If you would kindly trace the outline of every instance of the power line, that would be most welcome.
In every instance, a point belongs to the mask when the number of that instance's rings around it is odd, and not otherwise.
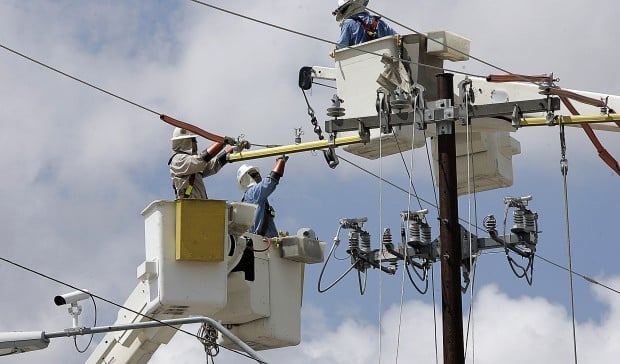
[[[338,46],[339,44],[333,41],[309,34],[281,26],[236,12],[232,11],[198,0],[189,0],[189,1],[238,17],[255,22],[259,24],[263,25],[287,32],[300,36],[320,41],[331,45]],[[417,62],[392,56],[393,59],[406,63],[419,65],[428,68],[460,74],[484,78],[484,76],[474,74],[461,71],[448,69]],[[350,46],[346,46],[339,49],[353,49],[359,52],[374,55],[378,57],[383,57],[383,55],[381,54]],[[437,40],[436,42],[443,44]],[[412,29],[408,28],[406,29],[410,30]],[[513,73],[507,72],[505,72],[511,74]],[[501,68],[493,67],[499,69]]]
[[[265,21],[245,15],[210,4],[202,1],[194,0],[188,0],[190,1],[222,12],[248,20],[270,27],[287,32],[301,36],[317,40],[334,45],[338,45],[335,42],[322,38],[281,26]]]
[[[495,65],[480,58],[474,56],[468,53],[463,52],[445,43],[435,39],[428,38],[425,33],[420,32],[405,25],[374,10],[369,8],[366,9],[390,21],[391,22],[417,34],[427,37],[426,39],[439,44],[450,49],[468,57],[490,67],[505,73],[511,75],[521,78],[525,82],[534,84],[540,87],[540,84],[526,78],[521,75],[513,73],[505,69]],[[467,73],[445,69],[451,72],[468,75]],[[479,77],[485,78],[482,76],[476,76]],[[468,74],[474,76],[476,75],[470,74]],[[419,64],[423,66],[423,64]]]
[[[159,112],[104,89],[35,59],[4,45],[0,43],[0,47],[8,51],[55,72],[72,79],[94,89],[149,112],[158,115],[163,114]],[[188,0],[195,3],[235,16],[286,32],[337,46],[336,42],[332,41],[288,28],[255,18],[201,1],[197,0]],[[395,58],[402,62],[419,65],[425,67],[466,75],[484,78],[483,76],[465,72],[438,67],[399,58]],[[494,65],[479,58],[466,54],[470,57],[475,60],[505,73],[518,76],[504,69]],[[424,35],[424,34],[400,23],[371,9],[367,9],[417,34]],[[358,51],[382,57],[382,54],[367,51],[357,48],[353,48]],[[435,40],[434,41],[450,48],[448,45]],[[330,86],[320,84],[323,86],[329,87]],[[527,79],[528,82],[533,82]]]
[[[235,16],[266,26],[270,27],[300,36],[320,41],[331,45],[338,46],[336,42],[306,33],[281,26],[236,12],[201,1],[197,0],[189,0],[189,1]],[[492,68],[511,75],[520,76],[507,70],[468,53],[465,53],[438,40],[430,39],[432,41],[440,44]],[[484,78],[483,76],[456,70],[452,70],[411,61],[394,57],[396,59],[405,63],[416,64],[424,67],[442,70],[460,74]],[[380,13],[370,8],[366,9],[408,30],[420,35],[425,36],[425,34],[403,24]],[[382,57],[381,54],[376,53],[354,48],[358,51]],[[523,81],[538,85],[540,84],[534,82],[523,77]],[[350,47],[342,47],[345,48],[352,48]]]
[[[95,85],[36,59],[26,55],[0,43],[0,47],[12,53],[48,69],[101,92],[144,110],[159,116],[161,113],[145,106]],[[329,40],[298,31],[281,26],[265,21],[235,12],[198,0],[188,0],[196,3],[235,16],[283,31],[327,43],[333,45],[337,45],[337,43]],[[403,59],[395,58],[405,63],[416,64],[425,67],[466,75],[474,76],[484,78],[482,76],[455,70],[451,70],[444,68],[419,63]],[[506,73],[511,73],[477,58],[472,58],[499,70]],[[353,48],[358,51],[371,54],[382,58],[382,55],[377,53],[365,51],[358,48]],[[415,33],[422,34],[412,29],[394,21],[394,22]],[[331,86],[320,84],[322,86],[330,87]]]
[[[620,290],[618,290],[599,282],[596,280],[590,277],[571,270],[540,255],[539,253],[534,254],[539,258],[548,263],[559,268],[572,273],[582,278],[588,282],[592,284],[598,285],[611,291],[615,293],[620,294]],[[338,154],[338,158],[343,160],[351,165],[376,178],[380,178],[379,176],[372,172],[343,157]],[[392,182],[386,179],[383,179],[384,182],[401,191],[405,193],[409,193],[408,191]],[[430,206],[437,208],[437,206],[430,202],[420,197],[414,195],[414,196]],[[482,229],[476,225],[472,225],[478,229]],[[459,218],[463,222],[468,222],[463,219]]]
[[[580,277],[586,281],[591,284],[598,285],[602,287],[615,293],[620,294],[620,290],[615,289],[596,280],[590,277],[571,270],[570,269],[565,267],[546,258],[545,258],[538,254],[534,254],[541,259],[547,263],[565,271],[576,275]]]
[[[379,176],[376,174],[347,159],[343,157],[340,155],[338,155],[338,158],[341,159],[355,167],[372,176],[376,178],[380,179],[384,182],[405,193],[409,194],[409,191],[408,191],[392,182]],[[411,194],[413,196],[427,204],[435,208],[437,208],[437,206],[431,202],[428,201],[422,198],[415,194]]]
[[[161,115],[161,113],[104,89],[44,63],[8,47],[0,43],[0,47],[19,56],[37,64],[106,94],[156,115]],[[283,31],[334,45],[338,43],[329,40],[298,31],[294,30],[222,8],[202,1],[194,0],[189,0],[195,3],[248,20]],[[78,290],[80,289],[68,284],[47,276],[8,260],[0,257],[0,259],[59,283]],[[477,57],[467,54],[471,58],[490,67],[511,75],[519,76],[494,64],[485,61]],[[620,295],[619,291],[603,284],[587,276],[574,272],[572,272],[590,283],[599,285]],[[400,26],[417,34],[424,35],[424,34],[382,14],[369,8],[369,10]],[[338,157],[379,179],[380,177],[371,172],[340,156]],[[537,254],[536,255],[544,261],[557,267],[569,271],[570,270]],[[484,77],[469,73],[446,69],[441,69],[451,72],[480,77]],[[401,59],[401,61],[417,64],[425,67],[440,68],[424,64]],[[402,191],[407,193],[409,192],[389,181],[384,179],[385,182]],[[124,309],[124,307],[101,297],[92,295],[104,301]],[[415,196],[431,206],[437,208],[437,205]],[[381,55],[370,52],[365,52],[380,56]],[[443,43],[439,42],[445,46],[454,49]],[[536,84],[530,80],[523,80],[529,82]],[[192,336],[196,335],[186,332]]]
[[[160,115],[158,112],[125,98],[92,84],[58,69],[53,67],[17,51],[8,47],[4,45],[0,44],[0,47],[4,49],[28,60],[48,69],[58,73],[99,91],[118,99],[125,102],[140,108],[153,114]]]
[[[57,69],[22,54],[2,45],[0,45],[3,48],[42,66],[72,79],[92,88],[147,111],[160,116],[158,112],[103,89]],[[189,0],[208,7],[250,20],[255,21],[261,24],[302,36],[321,41],[327,42],[331,44],[336,44],[336,43],[314,36],[289,29],[273,24],[262,21],[217,7],[197,0]],[[511,75],[512,73],[476,57],[470,56],[473,59],[486,65]],[[598,284],[611,290],[619,294],[619,292],[603,285],[583,275],[577,274],[591,283]],[[122,308],[125,308],[101,297],[94,295],[93,296]],[[393,22],[417,33],[422,34],[414,30],[392,20]],[[74,287],[41,274],[43,276],[76,289],[78,289]],[[197,336],[183,330],[177,329],[193,336]],[[571,272],[573,270],[562,267],[561,268]],[[389,182],[388,183],[400,189],[401,188]],[[382,176],[375,176],[383,181]],[[463,72],[452,71],[456,73],[461,73]],[[128,310],[138,314],[136,311]],[[420,199],[416,194],[413,195]],[[545,262],[547,260],[541,257]],[[424,202],[433,205],[426,201]],[[154,318],[149,318],[157,321]],[[423,66],[428,65],[419,64]],[[2,260],[9,261],[2,258]],[[148,318],[148,316],[142,315]]]
[[[128,311],[171,328],[194,337],[201,341],[203,339],[197,335],[182,329],[166,323],[153,317],[141,313],[102,297],[98,295],[94,294],[90,291],[86,291],[71,284],[62,281],[58,279],[25,266],[3,257],[0,257],[0,260],[44,278],[76,290],[86,293],[91,296],[117,307]],[[224,347],[226,349],[234,353],[253,359],[253,358],[246,354],[235,350]]]

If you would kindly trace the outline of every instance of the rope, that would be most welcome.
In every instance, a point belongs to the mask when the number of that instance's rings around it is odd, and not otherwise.
[[[396,355],[395,363],[398,363],[401,330],[402,318],[402,313],[404,297],[405,273],[405,269],[403,269],[401,280],[401,292],[399,314]],[[411,197],[413,185],[412,173],[406,168],[409,179],[409,187],[407,207],[407,212],[411,211]],[[405,267],[407,267],[408,257],[408,251],[406,243],[410,239],[405,239],[403,249],[405,258],[403,263]],[[417,95],[416,95],[413,101],[414,107],[413,114],[414,116],[413,125],[416,125]],[[412,128],[411,139],[411,150],[414,151],[415,132],[415,128]],[[414,153],[412,152],[410,156],[410,169],[413,173],[413,161]],[[404,158],[400,149],[397,138],[395,136],[396,143],[399,148],[400,154],[404,164]],[[401,230],[407,231],[406,226],[406,220],[403,220],[404,227],[401,227]],[[420,208],[422,208],[419,198]],[[401,234],[406,236],[406,233]]]
[[[433,188],[435,203],[434,205],[430,204],[436,208],[438,217],[439,215],[439,204],[438,200],[436,184],[432,166],[432,163],[429,150],[429,143],[426,143],[425,146],[426,154],[429,167],[430,175]],[[424,131],[424,135],[425,141],[427,137],[426,135],[426,131]]]
[[[466,331],[465,346],[465,359],[467,353],[469,340],[470,328],[470,322],[472,322],[472,331],[471,329],[472,337],[472,363],[475,362],[475,350],[473,332],[474,332],[473,323],[472,316],[473,318],[473,304],[470,304],[468,314],[468,318]],[[473,291],[475,287],[475,275],[477,264],[477,260],[475,260],[474,265],[472,269],[471,280],[471,290]],[[471,301],[473,303],[473,297]]]
[[[383,126],[379,125],[379,176],[381,177],[379,180],[379,227],[380,241],[382,241],[383,232],[382,215],[382,180],[383,182],[382,173],[383,169],[382,156],[382,144]],[[381,336],[382,318],[382,271],[378,270],[379,277],[378,278],[378,287],[379,323],[379,364],[381,364],[382,350],[382,334]],[[380,125],[381,124],[383,108],[382,106],[383,102],[381,101],[378,112]],[[379,265],[382,265],[383,254],[379,254]],[[377,94],[377,102],[379,102],[379,91]],[[381,242],[378,250],[381,252]]]
[[[468,231],[472,231],[471,218],[471,201],[473,169],[471,134],[472,132],[468,113],[466,113],[465,121],[466,123],[467,169],[468,212]],[[475,363],[475,351],[474,328],[473,308],[474,304],[474,290],[472,285],[470,292],[470,303],[467,328],[467,338],[465,344],[467,348],[469,337],[469,333],[470,321],[471,323],[472,355],[472,363]],[[469,267],[471,275],[473,276],[473,269],[474,265],[472,241],[471,233],[468,234],[469,256]],[[465,107],[468,108],[469,104],[469,92],[465,90],[466,84],[462,91],[465,95]],[[465,359],[467,356],[467,350],[464,351]],[[474,200],[475,198],[475,182],[474,184]],[[469,277],[471,283],[473,277]]]
[[[397,342],[395,362],[396,364],[398,363],[401,333],[402,317],[404,298],[405,276],[405,268],[401,271],[403,271],[401,278],[401,291],[399,307],[399,316],[397,334]],[[408,254],[406,246],[404,248],[404,255],[405,257],[403,265],[407,264]]]
[[[572,265],[571,240],[570,237],[570,223],[569,216],[568,195],[567,178],[568,168],[568,162],[566,158],[566,150],[564,129],[564,125],[560,123],[561,162],[560,162],[563,181],[563,188],[565,212],[566,235],[567,241],[568,264],[569,270],[570,304],[571,302],[572,331],[574,363],[577,364],[577,352],[576,329],[575,317],[574,294],[573,284]]]

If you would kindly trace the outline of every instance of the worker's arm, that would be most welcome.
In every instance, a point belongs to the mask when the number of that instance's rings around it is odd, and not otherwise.
[[[223,144],[219,149],[215,147],[211,148],[216,144],[220,143],[216,143],[202,153],[208,154],[215,153],[214,155],[217,155],[214,159],[213,156],[209,158],[203,172],[203,176],[207,176],[212,175],[218,172],[228,161],[228,157],[234,150],[234,148],[230,146],[223,151],[222,152]]]
[[[275,179],[277,182],[284,175],[284,171],[286,162],[288,160],[288,156],[282,156],[277,158],[276,162],[271,172],[269,177]]]

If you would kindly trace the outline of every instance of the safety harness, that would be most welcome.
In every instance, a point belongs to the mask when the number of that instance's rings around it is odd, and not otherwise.
[[[178,193],[182,191],[177,191],[177,189],[173,181],[172,185],[175,195],[176,196],[180,198],[189,198],[191,195],[196,176],[195,172],[194,174],[189,175],[188,185],[182,193]],[[177,155],[180,154],[190,155],[189,153],[183,152],[175,152],[170,158],[168,162],[169,167],[170,166],[173,158]]]
[[[362,18],[357,16],[354,16],[350,18],[358,22],[364,29],[365,30],[368,37],[368,40],[372,40],[377,39],[377,28],[381,17],[379,16],[372,16],[373,19],[371,24],[370,25],[365,22]]]

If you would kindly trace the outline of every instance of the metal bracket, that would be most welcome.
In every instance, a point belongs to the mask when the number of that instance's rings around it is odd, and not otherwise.
[[[425,119],[426,123],[435,123],[437,128],[437,135],[443,135],[450,134],[454,133],[454,122],[456,113],[455,112],[455,108],[452,104],[452,101],[448,99],[444,99],[435,101],[435,108],[431,109],[427,109],[425,112]]]
[[[358,132],[361,139],[362,139],[362,143],[366,144],[367,143],[370,141],[370,132],[358,118],[358,124],[359,122],[358,128]]]
[[[446,135],[453,134],[454,132],[453,126],[454,124],[452,120],[448,121],[449,120],[441,120],[443,121],[438,121],[436,124],[437,131],[437,135]]]
[[[518,104],[515,104],[513,110],[511,120],[512,118],[512,126],[518,129],[521,125],[521,119],[523,118],[523,114]]]
[[[470,120],[474,125],[477,118],[498,118],[498,126],[504,126],[507,119],[515,127],[521,126],[521,120],[515,123],[513,117],[516,108],[520,115],[532,113],[550,112],[553,116],[553,112],[560,109],[560,100],[557,96],[548,98],[495,104],[473,105],[467,105],[467,112]],[[447,120],[454,120],[466,111],[459,106],[447,105],[443,99],[435,102],[427,102],[427,108],[417,108],[423,110],[422,120],[413,116],[413,112],[404,113],[404,112],[391,114],[389,123],[391,127],[403,125],[415,125],[420,130],[426,130],[427,124]],[[325,121],[325,132],[341,132],[359,130],[360,123],[367,129],[380,128],[384,122],[376,115],[353,118],[336,119]]]
[[[603,105],[600,109],[601,115],[607,115],[609,112],[609,108],[608,104],[609,96],[604,97],[606,98],[600,98]]]

